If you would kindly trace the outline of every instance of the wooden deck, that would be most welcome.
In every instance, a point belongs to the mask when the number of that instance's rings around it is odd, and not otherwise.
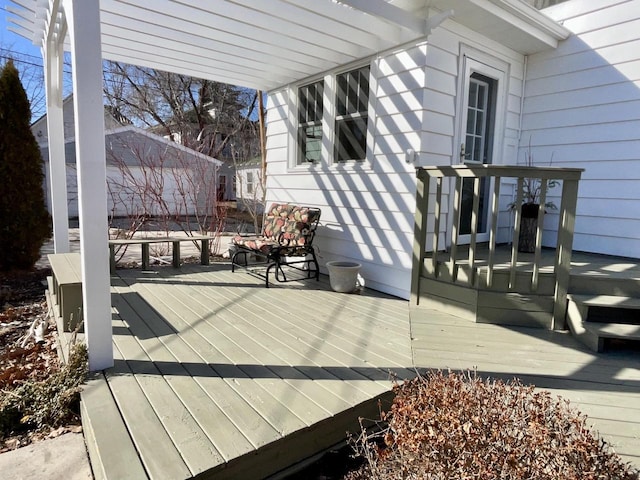
[[[414,366],[425,368],[477,369],[482,375],[516,377],[571,399],[626,459],[640,466],[640,360],[638,351],[597,354],[588,351],[567,334],[542,330],[478,324],[426,309],[409,310],[409,302],[367,290],[361,295],[338,294],[330,291],[327,278],[264,288],[263,280],[244,272],[231,273],[229,264],[185,265],[178,270],[166,267],[147,272],[120,269],[111,279],[116,367],[93,378],[82,395],[85,433],[96,478],[216,478],[264,478],[343,440],[347,430],[356,431],[358,416],[377,417],[377,399],[390,400],[389,370],[404,379],[415,375]]]
[[[151,272],[121,270],[111,279],[116,367],[94,379],[82,395],[86,436],[97,478],[155,478],[262,478],[344,440],[346,430],[357,431],[358,415],[377,417],[377,399],[390,396],[389,370],[404,379],[413,375],[410,345],[407,302],[380,294],[346,295],[332,292],[325,281],[309,281],[264,289],[263,281],[244,272],[231,273],[228,265],[219,264],[208,266],[183,266],[180,270],[161,268]]]

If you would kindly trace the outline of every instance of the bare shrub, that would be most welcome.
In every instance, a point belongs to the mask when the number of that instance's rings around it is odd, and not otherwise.
[[[381,414],[385,427],[372,433],[363,427],[360,436],[351,440],[356,452],[367,460],[361,469],[348,475],[350,480],[371,479],[564,479],[568,480],[613,479],[638,479],[638,473],[613,453],[605,441],[593,434],[586,424],[586,417],[572,408],[567,400],[552,397],[549,392],[535,390],[533,386],[524,386],[518,382],[505,383],[499,380],[482,379],[473,374],[431,372],[425,377],[419,377],[394,387],[395,398],[389,412]]]
[[[111,230],[112,238],[132,238],[137,232],[147,229],[157,230],[167,236],[176,231],[180,231],[189,236],[200,234],[213,234],[212,250],[218,248],[219,239],[226,222],[226,208],[217,201],[217,167],[214,160],[188,151],[178,144],[167,144],[143,132],[124,132],[113,136],[107,144],[107,156],[112,172],[107,181],[109,195],[111,227],[117,222],[121,228]],[[153,254],[159,256],[169,254],[169,244],[157,244],[152,247]],[[115,250],[118,261],[126,250],[126,245]],[[194,245],[199,248],[201,243],[194,241]]]
[[[62,366],[60,370],[52,372],[48,378],[40,381],[21,381],[17,387],[10,389],[3,389],[0,398],[0,439],[21,429],[32,428],[37,430],[47,428],[54,428],[69,422],[70,418],[78,415],[78,405],[81,388],[86,379],[87,373],[87,350],[85,344],[77,343],[71,351],[68,363]]]

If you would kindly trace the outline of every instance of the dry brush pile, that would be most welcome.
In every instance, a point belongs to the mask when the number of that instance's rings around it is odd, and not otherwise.
[[[573,409],[566,400],[521,384],[482,379],[473,374],[432,372],[394,387],[395,397],[390,411],[382,414],[383,429],[372,433],[364,429],[352,442],[357,454],[366,459],[361,469],[346,476],[351,480],[374,479],[556,479],[579,480],[614,479],[626,480],[638,479],[638,474],[588,428],[585,416]]]

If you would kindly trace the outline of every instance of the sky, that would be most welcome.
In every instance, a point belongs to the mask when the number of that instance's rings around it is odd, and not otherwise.
[[[6,30],[9,24],[8,19],[9,14],[6,10],[6,6],[10,5],[15,7],[9,0],[0,0],[0,45],[6,47],[10,47],[14,50],[21,53],[35,56],[41,59],[40,48],[35,46],[29,41],[13,32]]]

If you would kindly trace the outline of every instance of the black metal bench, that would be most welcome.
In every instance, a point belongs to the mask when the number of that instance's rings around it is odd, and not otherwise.
[[[321,210],[316,208],[297,205],[274,203],[265,212],[262,234],[255,236],[237,235],[232,242],[236,250],[231,259],[233,272],[236,267],[249,268],[259,265],[266,265],[266,269],[262,275],[265,279],[265,286],[269,288],[269,274],[274,270],[276,280],[280,282],[292,281],[315,278],[319,280],[319,266],[313,245],[313,241],[320,218]],[[297,275],[293,278],[288,278],[284,267],[300,272],[304,272],[303,276]],[[259,260],[255,262],[250,261],[252,254]]]

